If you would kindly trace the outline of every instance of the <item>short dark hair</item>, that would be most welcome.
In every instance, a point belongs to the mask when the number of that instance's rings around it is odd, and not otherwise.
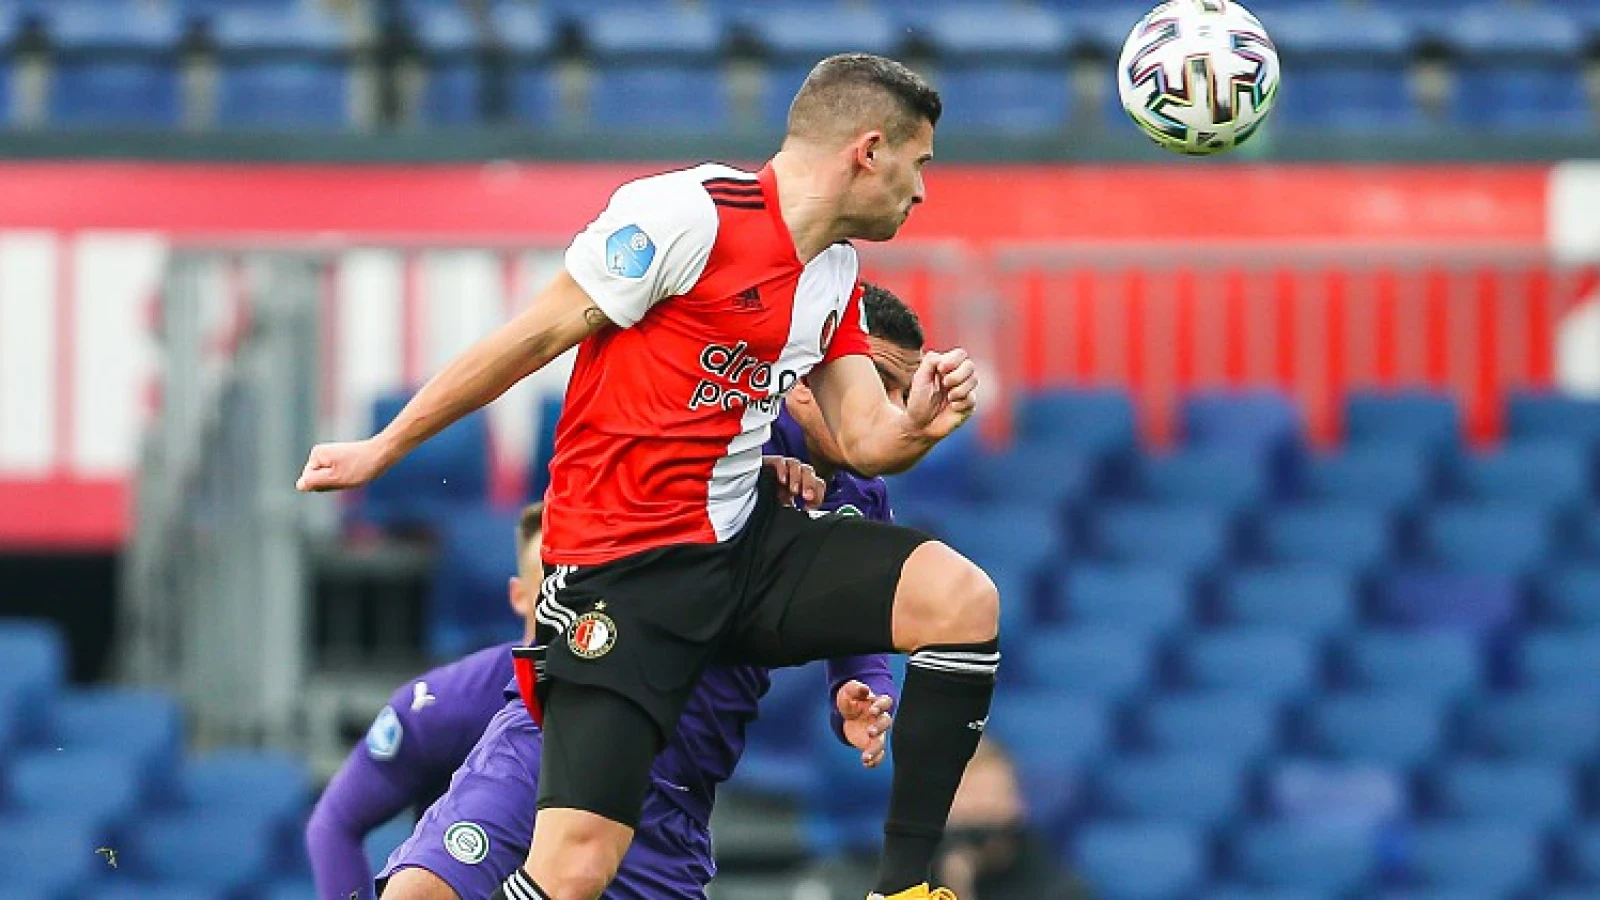
[[[914,310],[897,296],[882,286],[869,282],[862,282],[863,293],[862,302],[868,333],[908,350],[921,351],[925,346],[925,335],[919,318]]]
[[[803,138],[841,137],[872,128],[882,128],[888,140],[896,144],[909,138],[924,121],[936,127],[943,109],[940,95],[924,78],[897,61],[863,52],[834,55],[817,63],[793,99],[788,116],[788,134]]]
[[[542,501],[526,505],[520,513],[516,531],[516,545],[517,561],[520,568],[522,559],[528,548],[540,535],[542,531],[542,518],[544,507]]]

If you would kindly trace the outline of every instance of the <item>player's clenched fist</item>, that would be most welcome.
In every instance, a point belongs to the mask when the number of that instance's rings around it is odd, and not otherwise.
[[[907,412],[913,424],[935,439],[940,439],[950,434],[973,414],[976,403],[977,374],[975,365],[964,350],[958,348],[943,352],[928,350],[914,376],[907,399]]]
[[[851,745],[862,751],[862,762],[865,767],[872,768],[880,764],[884,757],[887,732],[892,728],[893,720],[889,711],[893,705],[892,696],[875,694],[867,685],[858,680],[851,680],[840,687],[836,697],[836,704],[843,720],[844,734]]]
[[[320,444],[312,449],[296,486],[301,492],[333,491],[359,487],[370,482],[388,468],[390,464],[375,438],[353,442]]]

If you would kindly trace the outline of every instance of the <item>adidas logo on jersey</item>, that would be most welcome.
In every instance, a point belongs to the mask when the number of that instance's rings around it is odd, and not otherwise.
[[[744,312],[760,311],[765,308],[757,287],[751,287],[740,292],[735,298],[733,304],[736,310]]]

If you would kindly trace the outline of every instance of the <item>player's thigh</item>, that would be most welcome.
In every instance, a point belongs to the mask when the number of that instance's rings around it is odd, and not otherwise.
[[[657,723],[647,711],[632,699],[607,688],[557,680],[548,690],[538,806],[540,810],[578,810],[625,827],[623,832],[608,831],[623,837],[616,854],[619,860],[633,829],[639,822],[643,803],[650,785],[649,772],[663,743]],[[545,826],[550,819],[541,815],[538,842],[596,840],[589,832],[609,833],[597,823],[586,828],[581,817],[561,826],[557,835],[548,834]]]
[[[652,788],[646,802],[640,826],[614,880],[603,896],[605,900],[705,900],[707,888],[716,873],[709,830],[663,796],[658,789]]]
[[[792,665],[816,659],[894,651],[895,603],[907,560],[932,539],[923,532],[853,516],[834,515],[816,519],[797,511],[780,509],[761,548],[741,622],[729,655],[741,661],[772,666]]]
[[[383,900],[464,900],[451,886],[438,876],[425,869],[412,867],[400,870],[388,879],[380,895]]]

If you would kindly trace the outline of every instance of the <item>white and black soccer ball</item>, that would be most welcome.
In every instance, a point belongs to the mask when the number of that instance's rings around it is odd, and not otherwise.
[[[1117,84],[1122,105],[1142,131],[1163,148],[1189,155],[1210,155],[1224,152],[1246,141],[1260,127],[1273,106],[1279,86],[1280,68],[1276,49],[1259,20],[1244,7],[1231,0],[1165,0],[1136,24],[1125,43],[1117,65]]]

